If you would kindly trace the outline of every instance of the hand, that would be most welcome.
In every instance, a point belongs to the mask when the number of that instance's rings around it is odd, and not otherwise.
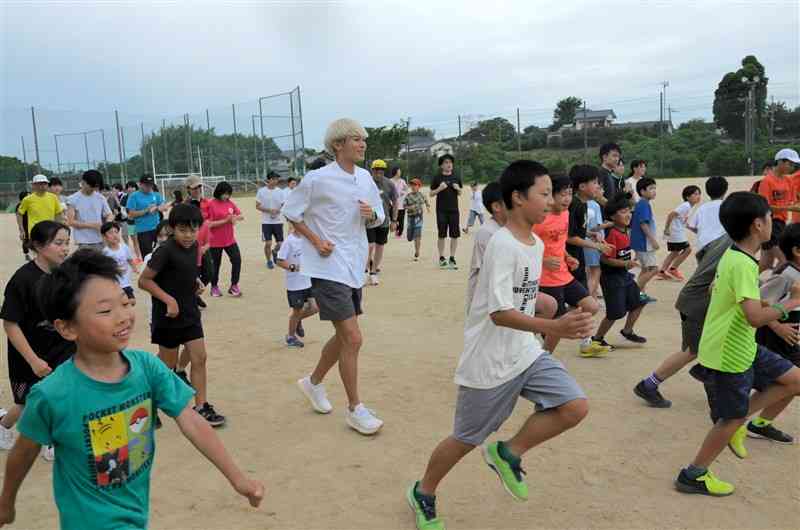
[[[608,254],[614,250],[614,247],[606,243],[599,243],[596,247],[596,249],[600,251],[603,254]]]
[[[172,297],[168,303],[167,301],[166,308],[167,306],[166,313],[167,318],[174,318],[178,316],[180,311],[177,301]]]
[[[457,182],[455,182],[451,185],[453,185],[453,188],[459,191],[461,191],[462,188],[461,187]]]
[[[794,346],[800,342],[800,333],[798,332],[797,325],[789,323],[774,322],[770,327],[777,335],[789,345]]]
[[[660,245],[657,240],[653,240],[652,242],[651,240],[651,246],[653,251],[656,251],[660,249]]]
[[[19,233],[19,237],[21,241],[25,241],[26,239],[26,235],[24,231],[22,231]]]
[[[150,213],[153,213],[157,211],[158,210],[158,206],[154,204],[149,207],[148,207],[147,211]]]
[[[800,281],[797,281],[793,283],[793,284],[790,291],[790,297],[797,300],[800,299]]]
[[[245,497],[247,497],[249,502],[252,507],[258,507],[263,499],[265,492],[265,487],[261,482],[245,478],[233,485],[236,492]]]
[[[560,270],[561,262],[560,258],[552,256],[544,257],[543,264],[544,268],[550,271],[556,271]]]
[[[624,262],[625,264],[625,269],[628,270],[638,267],[636,262],[632,260],[629,260]]]
[[[669,229],[665,229],[663,233],[663,235],[665,238],[670,236],[670,231]]]
[[[576,270],[579,266],[580,265],[579,261],[570,255],[567,254],[565,257],[566,263],[568,267],[569,270],[572,271]]]
[[[391,232],[395,232],[397,228],[397,223],[396,221],[392,221],[390,224],[390,230]]]
[[[10,505],[5,502],[0,502],[0,527],[6,524],[10,524],[14,522],[15,518],[15,508],[13,504]]]
[[[330,256],[334,249],[335,245],[329,241],[325,240],[321,240],[315,247],[317,251],[321,257],[326,257]]]
[[[375,212],[371,206],[365,202],[359,199],[359,209],[361,217],[368,220],[372,220],[375,216]]]
[[[52,370],[48,363],[40,358],[38,358],[31,364],[31,368],[35,375],[40,378],[43,378],[48,375],[52,372]]]
[[[448,186],[446,182],[442,182],[437,189],[439,191],[441,191],[447,188],[447,186]]]
[[[196,289],[196,293],[198,296],[203,294],[205,287],[200,279],[197,279],[196,282],[197,286]]]
[[[574,339],[578,339],[591,336],[593,329],[593,319],[591,314],[578,308],[563,315],[554,322],[555,326],[554,335],[561,338]]]

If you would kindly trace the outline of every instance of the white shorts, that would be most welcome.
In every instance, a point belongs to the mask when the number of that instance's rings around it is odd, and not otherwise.
[[[636,251],[636,257],[640,264],[643,269],[658,267],[658,263],[655,251]]]

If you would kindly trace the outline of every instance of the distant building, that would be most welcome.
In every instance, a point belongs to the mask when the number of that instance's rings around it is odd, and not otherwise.
[[[400,154],[413,153],[425,153],[437,158],[445,154],[454,154],[455,148],[457,141],[452,139],[437,140],[431,137],[411,137],[409,145],[403,144],[400,149]]]
[[[578,109],[575,114],[574,128],[577,130],[581,130],[585,128],[602,127],[610,127],[616,118],[615,113],[610,109],[596,110],[582,109]]]
[[[662,122],[658,120],[652,121],[624,122],[610,125],[612,128],[627,129],[658,129],[663,122],[664,133],[671,134],[675,131],[672,122],[667,120]]]

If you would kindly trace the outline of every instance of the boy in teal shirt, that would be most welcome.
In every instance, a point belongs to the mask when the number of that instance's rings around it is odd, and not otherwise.
[[[150,474],[154,456],[153,418],[158,408],[174,419],[183,433],[225,476],[237,492],[248,498],[252,506],[258,506],[264,494],[264,485],[246,477],[235,464],[210,426],[191,406],[193,391],[156,357],[146,352],[126,349],[135,319],[133,305],[117,282],[118,271],[115,259],[82,248],[42,280],[40,301],[44,315],[64,338],[77,344],[76,355],[31,390],[25,411],[18,424],[20,435],[8,457],[0,503],[0,526],[14,521],[16,496],[42,445],[54,445],[56,456],[53,474],[54,495],[59,512],[61,528],[87,530],[111,528],[145,529],[148,523]]]
[[[762,244],[771,238],[771,209],[764,197],[748,192],[735,192],[721,204],[719,219],[735,244],[725,252],[719,263],[698,352],[698,364],[691,371],[692,375],[704,383],[714,424],[692,463],[681,471],[675,482],[678,491],[718,496],[730,495],[734,490],[734,486],[715,477],[708,467],[728,445],[737,458],[747,458],[744,440],[747,434],[745,420],[759,410],[763,412],[751,422],[759,426],[770,423],[800,392],[800,370],[782,357],[756,344],[755,329],[778,319],[800,306],[800,282],[791,287],[791,298],[784,303],[765,306],[760,299],[758,262],[755,256]],[[752,389],[759,391],[750,397]]]

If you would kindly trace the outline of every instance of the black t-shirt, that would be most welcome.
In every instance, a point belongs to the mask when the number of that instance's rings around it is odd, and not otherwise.
[[[449,186],[436,195],[436,212],[446,212],[459,211],[459,193],[453,185],[457,183],[463,190],[463,185],[460,178],[453,174],[446,176],[439,174],[432,178],[430,190],[436,190],[443,181]]]
[[[610,200],[618,193],[624,191],[625,185],[625,179],[617,176],[604,167],[601,166],[599,170],[599,181],[603,188],[605,199]]]
[[[28,227],[28,214],[26,211],[26,213],[22,215],[22,223],[23,229],[27,237],[29,232]],[[21,205],[21,202],[16,205],[15,212],[19,214],[19,209]]]
[[[6,286],[0,316],[3,320],[18,324],[31,347],[36,354],[54,368],[72,356],[76,349],[75,344],[64,339],[44,316],[40,308],[36,294],[38,282],[46,273],[39,268],[33,260],[18,268]],[[8,357],[9,377],[12,382],[35,382],[39,380],[27,362],[8,339]]]
[[[588,208],[586,203],[576,196],[574,196],[568,209],[569,213],[569,218],[568,237],[579,237],[583,239],[587,239],[587,226]],[[581,263],[584,263],[584,256],[583,247],[567,244],[566,247],[567,252]]]
[[[166,316],[166,304],[154,297],[152,299],[152,320],[154,328],[185,328],[201,323],[201,316],[196,301],[197,280],[198,276],[197,257],[198,253],[197,242],[187,249],[171,238],[157,247],[149,261],[147,266],[157,273],[154,280],[157,285],[177,301],[179,308],[178,317],[172,318]]]

